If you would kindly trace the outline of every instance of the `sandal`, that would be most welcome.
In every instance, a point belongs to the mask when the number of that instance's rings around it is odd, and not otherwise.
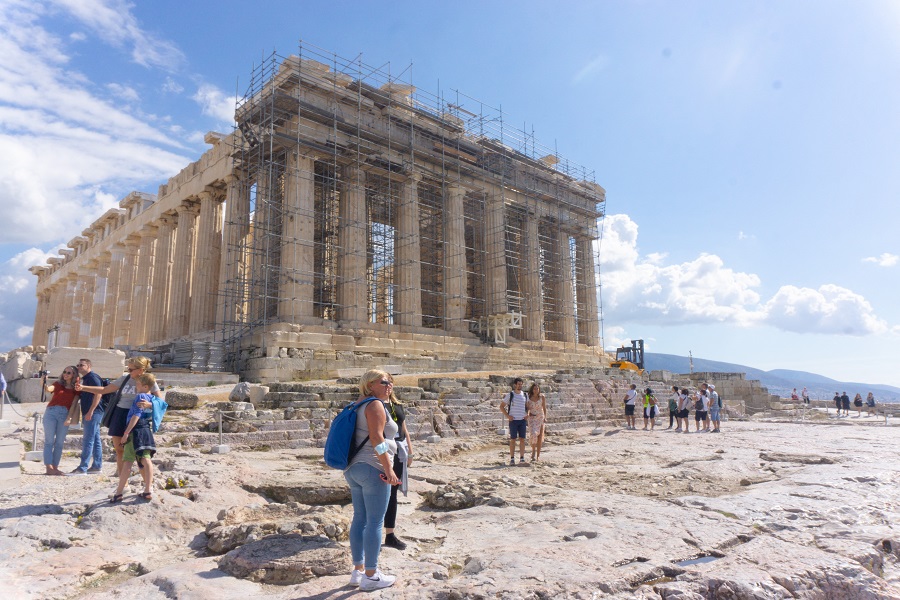
[[[124,494],[114,494],[114,495],[110,501],[110,503],[117,503],[122,501],[124,496]]]
[[[150,492],[143,492],[139,494],[139,497],[143,499],[148,501],[152,500],[152,493]]]

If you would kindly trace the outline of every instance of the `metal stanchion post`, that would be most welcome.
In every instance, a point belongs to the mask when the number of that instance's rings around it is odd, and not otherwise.
[[[219,443],[217,446],[213,446],[211,450],[212,453],[226,453],[230,451],[230,446],[223,444],[223,427],[222,423],[223,419],[223,413],[221,410],[217,410],[218,427],[219,437]]]
[[[39,416],[36,411],[33,415],[34,424],[32,442],[32,450],[25,453],[25,460],[36,461],[41,461],[43,458],[43,452],[38,450],[37,449],[38,425],[38,420]]]

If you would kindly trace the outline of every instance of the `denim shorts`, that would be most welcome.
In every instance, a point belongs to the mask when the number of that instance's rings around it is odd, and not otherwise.
[[[717,406],[716,408],[714,408],[709,411],[710,419],[710,420],[715,421],[719,421],[720,419],[720,410]]]
[[[513,420],[509,421],[509,430],[510,438],[513,439],[520,438],[524,439],[526,436],[526,422],[525,418],[520,420]]]

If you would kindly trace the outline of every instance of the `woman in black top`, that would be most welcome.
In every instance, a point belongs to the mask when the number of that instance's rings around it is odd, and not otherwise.
[[[394,530],[396,522],[398,489],[402,487],[406,496],[406,487],[403,476],[404,469],[412,463],[412,449],[406,423],[406,416],[404,407],[400,404],[392,390],[386,405],[388,413],[398,426],[398,433],[396,439],[398,450],[393,462],[393,470],[397,477],[402,483],[398,486],[391,486],[389,503],[385,514],[384,527],[386,533],[384,545],[403,551],[407,545],[394,535]],[[401,447],[405,448],[405,457],[403,451]]]

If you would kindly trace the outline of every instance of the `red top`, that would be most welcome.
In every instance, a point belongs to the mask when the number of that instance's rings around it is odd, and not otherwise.
[[[73,402],[78,395],[74,388],[70,389],[62,387],[58,384],[54,384],[54,391],[51,400],[47,406],[48,408],[54,406],[64,406],[67,410],[71,408]]]

